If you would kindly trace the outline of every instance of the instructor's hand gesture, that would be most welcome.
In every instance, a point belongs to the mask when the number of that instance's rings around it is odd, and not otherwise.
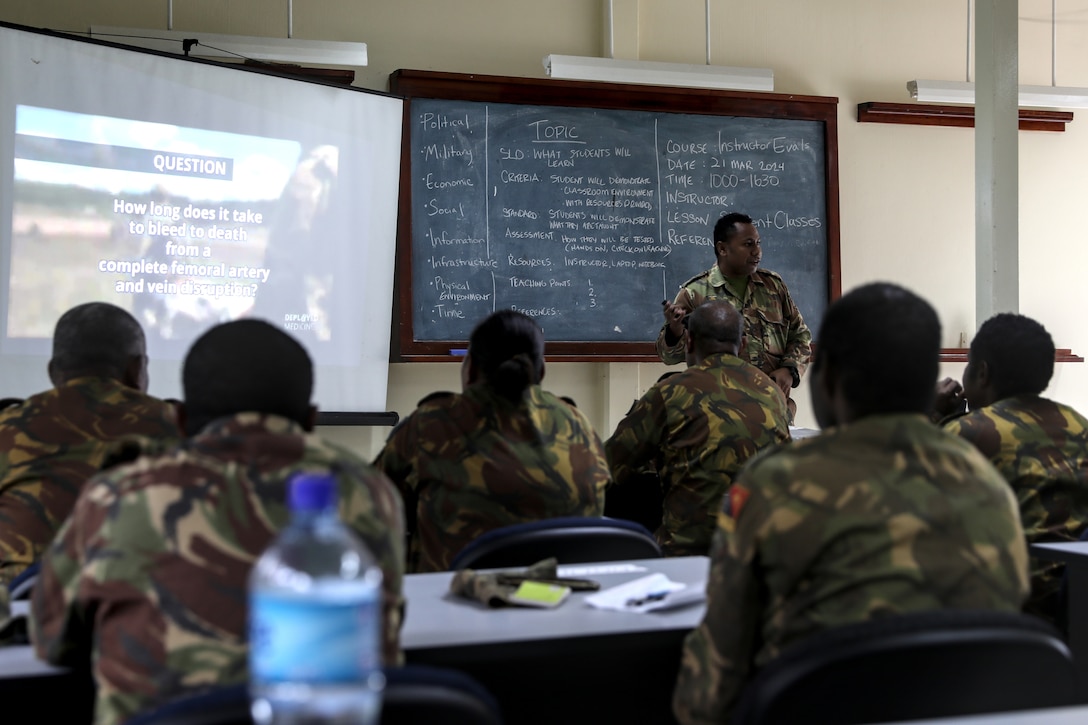
[[[667,301],[663,301],[663,312],[669,331],[673,337],[678,338],[682,337],[685,329],[683,323],[684,318],[688,312],[685,308]]]

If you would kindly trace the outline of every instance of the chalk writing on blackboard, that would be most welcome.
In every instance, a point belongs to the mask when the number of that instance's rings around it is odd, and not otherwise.
[[[782,274],[810,326],[816,328],[829,299],[827,165],[824,122],[811,120],[488,102],[439,98],[412,98],[408,108],[408,174],[411,193],[411,324],[414,341],[464,341],[478,321],[496,309],[514,308],[538,318],[549,341],[639,343],[654,341],[661,325],[661,299],[672,299],[683,281],[713,266],[712,225],[721,214],[739,210],[752,216],[765,244],[763,266]]]

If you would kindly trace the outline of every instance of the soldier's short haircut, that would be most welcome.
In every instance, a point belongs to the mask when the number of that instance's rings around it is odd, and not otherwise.
[[[930,304],[914,293],[898,285],[887,283],[873,283],[855,289],[832,304],[825,313],[817,341],[813,365],[814,370],[829,364],[837,374],[839,384],[858,418],[874,414],[911,412],[926,413],[930,407],[937,379],[941,329],[937,314]]]
[[[307,351],[291,335],[264,321],[253,319],[242,319],[213,327],[194,342],[185,358],[182,377],[187,435],[193,435],[213,420],[243,412],[255,412],[282,416],[304,425],[308,423],[313,385],[313,366]]]
[[[736,224],[753,224],[752,218],[744,213],[733,212],[724,215],[718,219],[714,227],[713,234],[713,238],[714,242],[721,241],[728,241],[736,232]]]
[[[519,400],[528,387],[539,382],[543,376],[544,356],[544,338],[542,330],[532,317],[513,310],[503,310],[494,313],[476,326],[470,337],[468,352],[473,364],[484,376],[491,387],[510,400]]]
[[[141,326],[131,314],[117,306],[102,302],[90,302],[71,308],[60,317],[54,329],[51,365],[67,379],[81,374],[96,375],[120,379],[124,374],[133,357],[145,354],[145,338]]]
[[[688,330],[696,349],[704,354],[710,354],[727,350],[740,345],[744,330],[744,319],[731,303],[725,300],[711,300],[705,302],[694,310],[688,319]]]
[[[1022,394],[1039,394],[1048,386],[1054,370],[1055,346],[1052,337],[1042,324],[1026,316],[1009,313],[1000,313],[983,323],[970,345],[970,357],[973,362],[987,362],[993,390],[999,399]]]

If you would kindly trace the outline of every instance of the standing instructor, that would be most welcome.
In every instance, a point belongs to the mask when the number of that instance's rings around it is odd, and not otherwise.
[[[706,300],[726,299],[743,315],[747,340],[746,352],[741,355],[769,376],[787,399],[791,420],[797,405],[790,398],[790,390],[799,384],[810,355],[811,334],[781,277],[775,273],[758,267],[762,255],[760,237],[749,216],[739,213],[729,213],[717,220],[713,234],[717,265],[685,282],[673,303],[664,303],[665,322],[656,343],[659,356],[665,364],[684,362],[687,334],[685,317]]]

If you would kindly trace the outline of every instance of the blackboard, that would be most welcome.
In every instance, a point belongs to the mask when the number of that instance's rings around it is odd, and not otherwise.
[[[839,294],[835,99],[399,71],[392,76],[392,91],[406,97],[398,262],[398,316],[402,323],[393,343],[399,359],[444,357],[461,348],[475,324],[496,309],[516,308],[534,316],[545,330],[549,356],[562,359],[653,358],[653,344],[662,323],[661,301],[673,298],[682,282],[715,264],[711,228],[722,213],[739,210],[752,216],[763,240],[763,267],[780,273],[811,328],[816,329],[829,300]]]

